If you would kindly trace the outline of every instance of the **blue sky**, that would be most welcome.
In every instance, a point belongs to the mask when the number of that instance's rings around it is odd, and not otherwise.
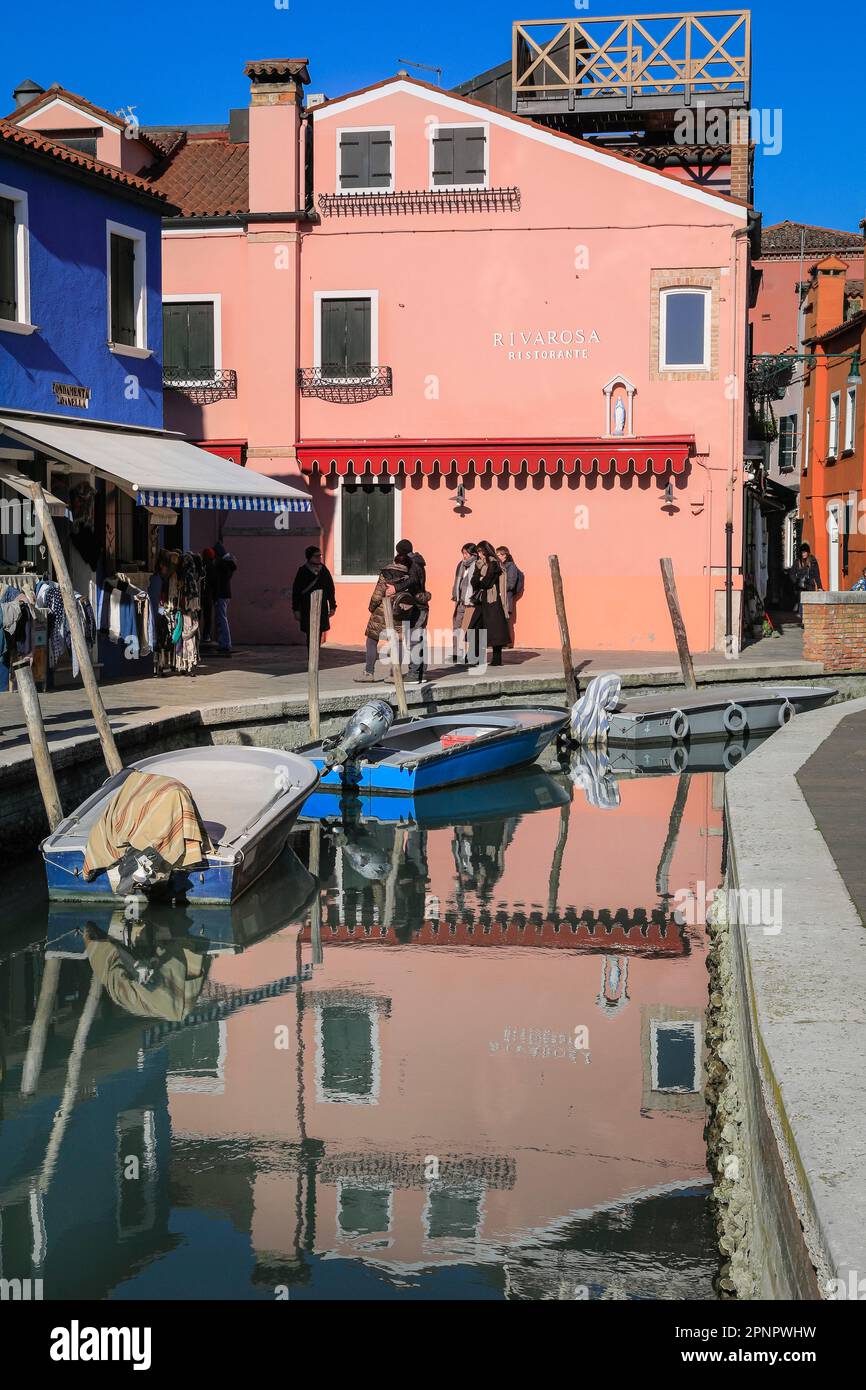
[[[513,19],[676,11],[667,0],[652,4],[591,0],[587,10],[576,11],[573,0],[537,5],[508,0],[440,0],[437,5],[381,0],[371,7],[352,0],[68,0],[39,0],[39,4],[8,4],[5,8],[0,73],[0,109],[11,110],[11,91],[24,76],[46,86],[54,80],[112,110],[133,103],[143,124],[223,121],[230,106],[246,105],[248,88],[241,69],[249,58],[303,56],[311,59],[312,89],[333,96],[394,74],[402,57],[443,67],[446,87],[508,58]],[[781,115],[781,150],[777,155],[757,154],[757,202],[767,224],[787,218],[854,230],[866,212],[866,168],[862,132],[862,54],[855,49],[855,28],[803,0],[753,0],[753,105]]]

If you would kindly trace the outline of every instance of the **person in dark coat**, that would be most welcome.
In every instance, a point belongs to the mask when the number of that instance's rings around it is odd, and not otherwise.
[[[313,593],[319,589],[322,593],[322,600],[319,638],[330,629],[330,619],[336,611],[335,585],[332,576],[324,564],[321,549],[310,545],[305,552],[305,563],[299,567],[293,584],[292,603],[293,614],[307,640],[308,649],[310,644],[310,612]]]
[[[395,625],[399,633],[404,622],[412,622],[416,612],[416,605],[409,589],[410,575],[410,562],[404,554],[396,554],[394,561],[382,568],[369,602],[370,617],[365,632],[366,644],[365,669],[362,674],[353,678],[356,683],[374,683],[379,642],[385,634],[385,618],[383,598],[391,598]]]
[[[405,557],[409,563],[408,587],[415,601],[415,611],[408,628],[404,626],[403,643],[409,647],[409,676],[422,683],[427,664],[426,635],[431,597],[426,587],[426,563],[422,554],[416,551],[409,539],[402,539],[396,545],[396,555]]]
[[[456,567],[454,581],[452,588],[452,600],[454,604],[452,663],[469,665],[468,644],[464,622],[467,610],[472,578],[476,567],[477,547],[474,543],[468,542],[462,547],[461,558]]]
[[[227,551],[222,542],[218,542],[214,548],[215,557],[214,570],[215,598],[215,610],[219,655],[226,657],[232,657],[232,641],[228,618],[228,608],[232,595],[232,579],[238,566],[233,555]]]
[[[492,649],[491,666],[502,666],[502,650],[509,642],[509,627],[505,609],[505,574],[496,556],[495,550],[489,542],[481,540],[478,544],[478,554],[470,595],[471,614],[468,624],[468,630],[479,634],[478,640],[483,642]]]
[[[822,590],[822,586],[819,566],[817,560],[812,553],[809,544],[804,542],[799,549],[799,558],[790,571],[790,577],[795,589],[797,597],[797,605],[796,612],[802,623],[802,605],[801,598],[802,592],[818,591]]]

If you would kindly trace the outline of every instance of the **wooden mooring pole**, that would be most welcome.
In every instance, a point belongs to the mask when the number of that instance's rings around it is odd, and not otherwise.
[[[320,739],[320,707],[319,684],[321,619],[323,593],[321,589],[315,589],[310,596],[308,665],[308,694],[310,733],[312,742]]]
[[[32,750],[37,779],[45,808],[50,831],[54,830],[63,818],[63,809],[51,760],[49,748],[31,664],[29,659],[14,662],[13,668]]]
[[[558,555],[550,555],[549,561],[557,619],[559,628],[567,704],[572,707],[579,697],[579,687],[573,664],[571,643]]]
[[[396,703],[400,717],[408,718],[408,709],[401,663],[402,645],[395,623],[392,601],[387,595],[382,600],[383,610],[385,618],[385,634],[391,645],[391,663],[396,695]]]
[[[28,485],[29,493],[35,504],[36,516],[52,562],[56,579],[59,586],[70,631],[72,644],[78,663],[82,679],[102,746],[103,756],[111,776],[121,771],[123,766],[98,686],[81,622],[73,586],[56,528],[40,484],[32,482]]]
[[[684,684],[688,689],[695,690],[697,685],[685,627],[679,603],[671,558],[661,558],[660,567],[674,634]]]

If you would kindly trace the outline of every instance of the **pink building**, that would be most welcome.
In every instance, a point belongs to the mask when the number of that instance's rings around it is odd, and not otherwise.
[[[559,553],[575,645],[606,649],[669,650],[673,642],[657,563],[671,556],[692,648],[703,651],[724,645],[728,495],[732,536],[732,590],[739,590],[744,363],[749,269],[748,208],[740,200],[534,122],[402,76],[334,100],[304,102],[308,63],[302,59],[249,63],[250,106],[233,112],[227,126],[131,130],[129,141],[103,121],[103,157],[139,162],[182,213],[164,228],[166,424],[250,469],[311,487],[316,517],[292,517],[288,532],[257,516],[193,514],[187,542],[197,548],[213,543],[220,528],[239,560],[232,625],[240,642],[298,642],[290,588],[305,545],[320,538],[337,585],[338,609],[329,640],[359,644],[375,575],[402,535],[427,559],[432,629],[449,629],[454,568],[465,540],[508,544],[527,579],[516,622],[517,646],[550,647],[558,642],[546,557]],[[75,97],[51,115],[72,125]],[[733,592],[734,628],[738,631],[739,593]],[[76,123],[94,122],[84,103]]]
[[[749,257],[745,205],[558,132],[404,77],[304,109],[305,61],[248,63],[252,104],[225,129],[173,134],[174,151],[157,183],[185,214],[164,230],[166,312],[177,325],[176,360],[202,388],[166,400],[172,425],[279,478],[308,477],[339,602],[330,640],[355,645],[362,637],[371,585],[397,539],[406,535],[427,558],[432,628],[449,628],[454,567],[466,539],[509,545],[527,578],[517,620],[517,645],[550,647],[558,642],[546,557],[560,554],[575,644],[609,649],[668,650],[673,642],[657,565],[660,555],[672,557],[691,643],[698,651],[720,646],[724,635],[726,487],[740,475],[743,437],[742,380]],[[299,637],[290,612],[290,584],[309,534],[248,533],[230,517],[226,531],[240,560],[238,627],[246,641],[291,642]],[[207,384],[228,368],[237,372],[237,395],[219,399]],[[739,488],[734,486],[733,555],[739,558]],[[208,544],[210,520],[192,540]]]

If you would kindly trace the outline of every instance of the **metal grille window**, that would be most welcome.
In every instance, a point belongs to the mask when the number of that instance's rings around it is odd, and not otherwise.
[[[797,415],[781,417],[779,424],[779,466],[781,472],[792,472],[796,469],[797,453]]]
[[[341,516],[341,575],[348,577],[376,576],[383,566],[393,559],[395,543],[394,522],[395,497],[393,486],[376,483],[366,484],[344,484],[340,488]]]
[[[432,182],[433,187],[487,187],[487,133],[485,127],[478,125],[469,126],[439,127],[434,130],[432,138],[433,155]]]
[[[339,172],[339,186],[341,192],[391,191],[393,187],[392,155],[392,135],[390,129],[374,129],[370,130],[345,130],[340,132]]]
[[[16,225],[15,204],[10,198],[0,197],[0,318],[13,321],[17,319],[18,305],[16,265]]]
[[[372,306],[370,298],[329,298],[321,301],[321,375],[330,379],[369,378],[372,364],[371,313]]]
[[[172,383],[203,384],[214,380],[215,358],[214,302],[165,303],[163,307],[163,341],[165,378]]]
[[[137,346],[137,327],[135,269],[136,247],[133,239],[112,232],[110,239],[110,306],[111,318],[110,339],[112,343],[133,346]]]

